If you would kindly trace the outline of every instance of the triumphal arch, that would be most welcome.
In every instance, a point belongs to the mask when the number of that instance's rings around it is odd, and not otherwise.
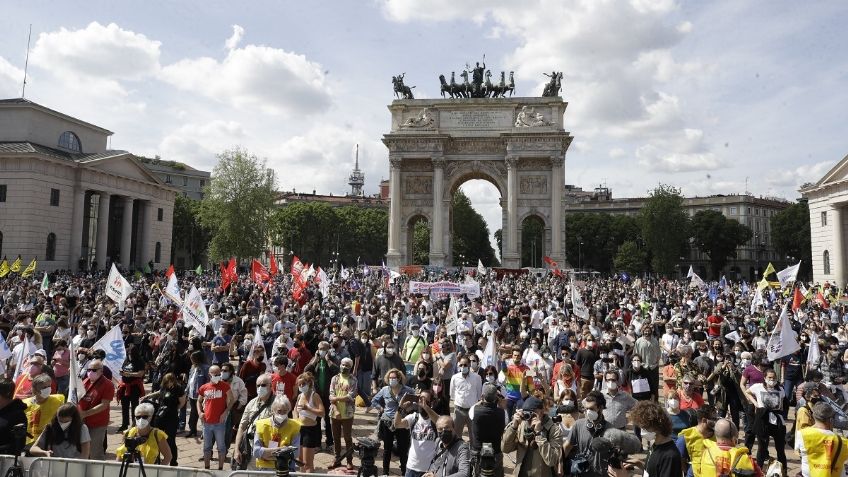
[[[448,93],[454,97],[442,99],[411,99],[411,93],[391,103],[391,131],[382,139],[389,151],[390,171],[390,208],[387,263],[392,268],[412,263],[412,226],[417,220],[426,219],[430,226],[429,264],[437,266],[452,266],[450,207],[452,197],[461,184],[472,179],[484,179],[493,184],[500,193],[502,211],[503,267],[520,268],[521,225],[526,218],[536,216],[545,223],[543,254],[564,265],[565,222],[563,208],[564,158],[573,137],[563,129],[563,119],[567,104],[556,94],[549,94],[547,86],[543,97],[481,97],[470,88],[467,95]],[[442,77],[443,92],[449,87]]]

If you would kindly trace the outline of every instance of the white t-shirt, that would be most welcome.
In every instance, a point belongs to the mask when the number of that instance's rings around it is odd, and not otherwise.
[[[419,472],[427,472],[434,456],[436,451],[436,445],[437,434],[435,425],[428,419],[426,419],[418,413],[411,413],[403,418],[410,426],[411,443],[410,450],[408,454],[407,468]]]
[[[748,390],[756,399],[758,408],[764,408],[775,411],[781,410],[783,401],[785,394],[782,388],[776,388],[771,390],[767,390],[764,383],[758,383],[749,387]]]

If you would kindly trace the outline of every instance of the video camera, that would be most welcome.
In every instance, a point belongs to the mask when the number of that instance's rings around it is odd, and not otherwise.
[[[617,429],[606,429],[602,436],[594,438],[590,444],[590,450],[595,453],[602,455],[606,455],[608,464],[614,468],[621,469],[628,456],[641,451],[641,441],[636,436]]]
[[[275,465],[276,475],[283,477],[288,476],[292,461],[297,462],[295,459],[297,448],[290,446],[285,446],[277,449]]]
[[[132,437],[124,437],[124,445],[127,449],[127,453],[133,454],[137,453],[137,446],[144,444],[148,440],[148,436],[136,436]]]
[[[357,451],[360,458],[360,477],[377,477],[377,468],[375,464],[375,460],[380,446],[380,442],[369,437],[359,437],[354,445],[354,449]]]

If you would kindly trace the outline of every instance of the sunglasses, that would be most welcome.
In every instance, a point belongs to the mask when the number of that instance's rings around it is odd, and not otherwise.
[[[267,384],[257,384],[256,387],[258,388],[262,388],[269,387],[269,385]]]
[[[135,419],[137,420],[142,419],[148,419],[151,417],[148,415],[135,415]]]
[[[102,368],[87,368],[87,371],[98,371],[104,369]]]

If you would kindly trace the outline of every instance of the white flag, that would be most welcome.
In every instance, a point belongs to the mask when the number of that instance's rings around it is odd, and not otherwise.
[[[319,283],[319,290],[322,294],[323,297],[328,297],[329,293],[329,279],[324,270],[324,269],[319,267],[317,275],[318,285]]]
[[[821,357],[820,348],[818,342],[818,337],[816,333],[811,333],[810,338],[810,344],[809,348],[806,362],[808,369],[812,369],[817,367]]]
[[[450,302],[447,313],[445,324],[447,333],[450,335],[456,334],[457,330],[458,309],[459,307],[455,296],[451,294]]]
[[[478,258],[478,263],[477,270],[478,274],[482,275],[486,275],[486,269],[483,265],[481,260],[479,259]]]
[[[112,329],[93,345],[91,349],[98,349],[103,350],[106,354],[103,364],[109,368],[112,372],[113,377],[118,378],[123,367],[127,355],[125,345],[122,334],[121,325],[115,325]],[[75,355],[71,357],[75,360]]]
[[[702,290],[707,287],[705,283],[698,275],[693,272],[692,274],[691,272],[691,279],[689,287],[691,288],[691,287],[695,286]]]
[[[788,314],[789,303],[786,303],[783,308],[779,320],[771,334],[767,348],[768,360],[773,361],[792,354],[800,349],[800,345],[797,340],[794,330],[792,330]]]
[[[208,323],[208,313],[205,304],[201,295],[195,286],[192,286],[183,304],[182,311],[183,318],[186,324],[196,329],[201,337],[206,336],[206,327]]]
[[[316,274],[316,272],[313,266],[313,264],[310,264],[309,268],[305,271],[306,275],[305,277],[307,280],[312,277]]]
[[[781,288],[785,288],[789,283],[795,281],[800,267],[801,261],[799,261],[797,265],[790,266],[776,273],[779,282],[781,283]]]
[[[180,290],[175,273],[172,273],[169,278],[168,283],[164,290],[163,289],[163,294],[171,301],[178,306],[182,306],[183,302],[182,298],[180,296]]]
[[[491,335],[487,337],[487,345],[484,352],[484,356],[483,363],[484,367],[490,366],[497,366],[497,358],[495,354],[496,342],[496,338],[493,332]]]
[[[762,295],[761,289],[754,289],[754,298],[751,303],[750,312],[752,314],[756,312],[758,305],[763,305],[764,301]]]
[[[128,281],[122,276],[113,262],[107,281],[106,288],[106,295],[119,305],[119,309],[123,310],[124,304],[129,295],[133,290]]]
[[[33,355],[37,349],[33,343],[29,339],[25,337],[23,341],[16,346],[14,354],[16,355],[16,366],[13,377],[13,381],[17,380],[18,376],[22,373],[23,368],[29,357]]]
[[[252,345],[254,349],[259,345],[263,347],[263,351],[265,349],[264,346],[264,341],[262,336],[261,329],[259,325],[255,326],[253,345]],[[252,357],[252,351],[254,350],[250,350]]]
[[[576,286],[573,282],[570,286],[571,288],[571,296],[573,308],[573,313],[582,319],[586,320],[589,316],[589,311],[583,302],[578,290]]]
[[[2,334],[0,334],[0,373],[4,373],[6,368],[6,361],[13,356],[12,350],[11,352],[6,341]]]
[[[343,280],[347,280],[349,276],[349,272],[342,264],[341,268],[340,275]]]
[[[731,340],[735,342],[737,342],[741,340],[742,339],[737,330],[732,332],[725,335],[725,339]]]
[[[687,278],[691,278],[695,275],[692,264],[690,267],[687,274]]]
[[[47,292],[49,289],[49,281],[48,276],[46,271],[45,270],[43,279],[40,288],[41,293],[42,293],[47,296]]]
[[[70,360],[68,398],[68,402],[78,404],[80,399],[84,396],[85,393],[84,386],[80,377],[81,372],[73,343],[73,340],[69,340],[69,346]]]

